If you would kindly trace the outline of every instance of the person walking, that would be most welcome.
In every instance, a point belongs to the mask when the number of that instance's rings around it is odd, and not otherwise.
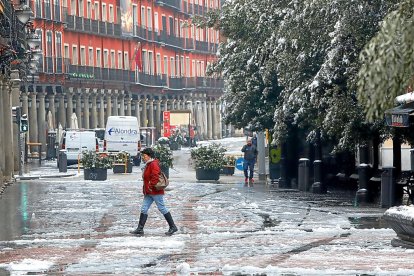
[[[130,231],[131,234],[139,235],[140,236],[144,235],[144,227],[148,217],[148,211],[153,202],[155,202],[159,211],[163,214],[169,226],[169,230],[165,234],[169,236],[173,234],[178,231],[178,230],[169,211],[165,205],[164,200],[164,190],[156,190],[154,187],[159,180],[160,171],[161,171],[158,159],[154,159],[156,153],[150,148],[145,148],[141,153],[142,159],[145,164],[142,175],[143,179],[143,190],[144,198],[142,203],[140,216],[138,226],[134,231]]]
[[[254,182],[253,177],[254,165],[255,165],[258,152],[256,146],[252,144],[252,139],[248,138],[246,145],[243,146],[241,150],[244,154],[243,170],[244,172],[245,179],[245,183],[249,183],[248,182],[252,183]]]

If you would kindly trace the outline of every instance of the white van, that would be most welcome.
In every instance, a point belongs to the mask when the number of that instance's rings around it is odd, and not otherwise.
[[[59,145],[59,150],[64,149],[66,150],[67,158],[67,165],[72,165],[78,163],[78,158],[81,158],[82,151],[88,150],[95,151],[99,151],[98,141],[96,137],[95,131],[71,130],[67,130],[63,132]]]
[[[131,157],[137,156],[139,152],[140,148],[140,134],[138,121],[136,117],[132,116],[109,116],[106,125],[105,131],[104,150],[110,153],[114,153],[122,151],[128,152]]]

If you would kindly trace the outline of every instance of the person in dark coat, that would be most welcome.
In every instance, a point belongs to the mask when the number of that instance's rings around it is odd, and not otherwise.
[[[248,138],[246,145],[243,146],[241,150],[244,154],[244,157],[243,168],[245,179],[245,183],[249,183],[247,182],[253,183],[254,182],[253,177],[254,165],[255,165],[258,152],[256,146],[252,144],[252,139]]]
[[[159,211],[163,214],[169,226],[169,230],[165,234],[170,236],[171,235],[178,231],[178,230],[169,211],[164,203],[164,190],[156,190],[154,187],[159,180],[160,171],[161,171],[158,159],[154,159],[156,153],[150,148],[145,148],[141,153],[142,159],[145,165],[142,176],[143,178],[143,191],[144,197],[143,202],[141,208],[141,212],[139,220],[138,227],[134,231],[130,231],[131,234],[142,236],[145,232],[143,231],[148,215],[148,211],[153,202],[155,202]]]

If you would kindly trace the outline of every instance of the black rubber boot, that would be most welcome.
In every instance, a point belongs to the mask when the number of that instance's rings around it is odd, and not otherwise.
[[[173,219],[169,211],[168,213],[164,214],[164,216],[167,221],[169,225],[169,229],[166,233],[165,231],[165,235],[170,236],[174,234],[174,233],[178,231],[178,230],[175,224],[174,223]]]
[[[131,234],[137,235],[141,236],[144,235],[144,231],[143,231],[146,221],[149,215],[142,213],[141,212],[138,226],[134,231],[130,231]]]

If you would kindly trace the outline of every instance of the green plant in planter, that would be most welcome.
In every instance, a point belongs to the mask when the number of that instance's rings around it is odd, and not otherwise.
[[[107,154],[103,153],[97,153],[94,151],[83,151],[81,160],[84,169],[91,169],[98,168],[107,169],[112,168],[112,160]]]
[[[170,168],[174,167],[173,166],[173,154],[168,145],[169,144],[164,145],[158,144],[152,147],[155,153],[155,158],[157,158],[159,160],[160,164],[161,167]]]
[[[117,163],[125,163],[130,160],[130,154],[126,152],[122,151],[116,154],[115,158],[114,162]]]
[[[224,166],[235,166],[236,159],[235,156],[231,155],[226,155],[225,157],[225,161]]]
[[[224,153],[227,152],[225,148],[219,144],[213,143],[206,146],[202,146],[195,148],[191,150],[191,159],[194,160],[194,169],[216,170],[220,170],[225,163],[226,162]]]
[[[157,141],[159,145],[164,145],[168,146],[170,141],[168,137],[160,137]]]

